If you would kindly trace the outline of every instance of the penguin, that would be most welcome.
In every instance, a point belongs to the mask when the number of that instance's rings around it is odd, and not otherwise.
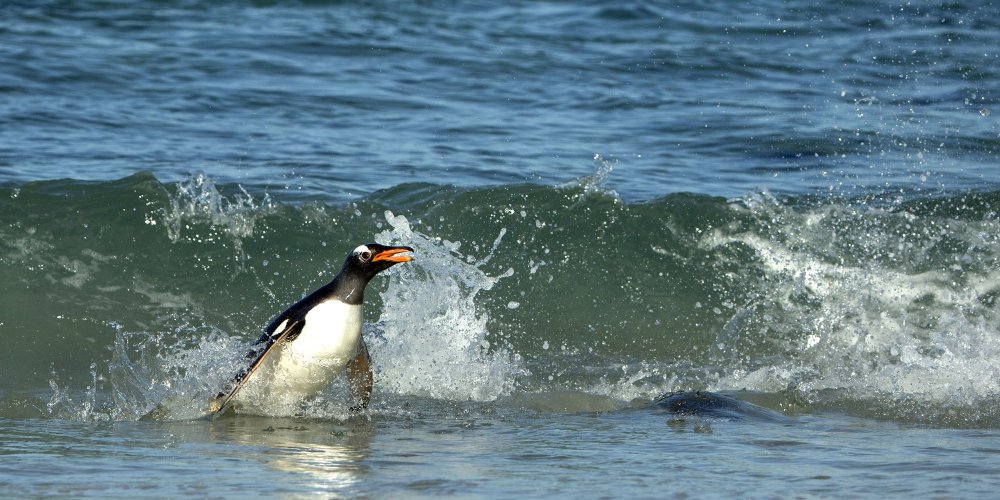
[[[209,417],[219,416],[236,403],[243,403],[241,394],[253,393],[255,399],[280,398],[284,400],[300,401],[322,390],[337,376],[346,370],[349,390],[349,407],[353,412],[367,408],[372,390],[373,378],[368,349],[361,335],[364,291],[369,281],[377,274],[397,264],[411,261],[413,257],[403,254],[414,250],[406,246],[385,246],[374,242],[356,247],[348,254],[338,274],[328,283],[291,306],[272,320],[246,355],[247,365],[232,378],[228,386],[209,402]]]

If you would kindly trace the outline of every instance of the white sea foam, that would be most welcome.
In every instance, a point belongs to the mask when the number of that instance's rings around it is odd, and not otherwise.
[[[717,388],[776,392],[790,388],[812,395],[828,389],[843,391],[858,398],[969,405],[988,400],[1000,393],[1000,338],[997,334],[1000,309],[984,296],[997,291],[1000,273],[987,264],[998,257],[995,242],[1000,229],[995,221],[918,221],[909,213],[859,213],[851,215],[888,219],[865,227],[844,223],[830,223],[830,207],[801,214],[773,205],[752,209],[769,213],[779,238],[744,232],[729,235],[718,231],[704,239],[707,246],[738,242],[752,249],[771,287],[748,307],[765,320],[763,330],[741,332],[764,343],[778,337],[787,352],[768,365],[736,369],[720,380]],[[952,254],[937,266],[917,266],[913,262],[934,262],[931,253],[945,236],[970,248],[967,254]],[[833,248],[839,238],[850,238],[875,249],[876,255],[859,252],[853,260]],[[883,228],[894,225],[911,229],[897,234]],[[983,234],[994,246],[982,246]],[[965,262],[961,267],[950,266],[950,262]],[[940,234],[939,227],[948,227],[947,234]]]

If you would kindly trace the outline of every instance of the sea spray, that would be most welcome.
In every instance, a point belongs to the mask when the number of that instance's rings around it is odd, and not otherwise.
[[[964,407],[974,421],[980,411],[974,408],[1000,394],[1000,338],[995,334],[1000,315],[995,299],[1000,275],[994,264],[999,259],[1000,225],[994,220],[931,216],[906,205],[889,208],[832,204],[796,210],[770,199],[749,197],[745,206],[766,229],[753,231],[716,231],[702,240],[711,246],[738,241],[754,251],[757,267],[771,286],[759,289],[754,302],[733,317],[727,336],[719,338],[724,350],[757,352],[747,363],[733,357],[734,367],[717,387],[775,392],[792,389],[816,402],[851,399],[921,419],[935,419],[945,408]],[[752,344],[739,344],[738,337],[753,339]]]
[[[111,420],[134,420],[155,408],[160,419],[182,420],[204,416],[208,399],[239,369],[241,355],[247,348],[245,339],[229,335],[213,326],[183,324],[169,331],[130,331],[113,322],[109,327],[114,331],[115,339],[111,358],[104,369],[94,362],[90,368],[90,384],[82,391],[75,390],[73,380],[61,380],[60,375],[53,371],[49,383],[52,393],[47,408],[49,416],[78,420],[100,421]]]
[[[185,322],[169,331],[156,333],[121,331],[116,339],[115,354],[110,365],[115,383],[115,394],[120,396],[119,406],[136,412],[127,414],[140,416],[156,407],[166,410],[166,415],[173,419],[199,418],[205,414],[208,400],[218,392],[243,365],[243,357],[248,348],[247,338],[232,335],[213,325],[194,325]]]
[[[515,388],[517,377],[525,374],[519,363],[519,357],[504,348],[499,335],[487,331],[488,315],[476,302],[477,295],[492,288],[498,281],[513,274],[513,268],[498,276],[489,276],[480,267],[492,257],[503,236],[503,230],[495,241],[489,255],[474,260],[459,253],[459,243],[431,237],[414,230],[406,218],[387,211],[384,216],[391,227],[375,236],[383,244],[405,244],[413,247],[415,259],[410,265],[398,267],[392,274],[392,282],[382,294],[383,308],[375,327],[385,334],[371,342],[377,389],[399,394],[427,396],[441,399],[491,401]]]
[[[581,198],[596,194],[611,197],[620,202],[620,196],[613,190],[607,187],[608,181],[618,161],[612,162],[605,158],[600,153],[595,153],[592,159],[594,170],[592,174],[563,184],[563,189],[580,189],[581,191],[577,198]]]
[[[244,240],[261,232],[257,227],[259,220],[274,212],[276,207],[267,192],[258,200],[239,185],[239,192],[231,196],[224,195],[210,178],[202,174],[196,174],[176,184],[176,190],[168,194],[169,206],[161,207],[159,217],[147,215],[145,222],[151,225],[161,224],[165,229],[168,237],[173,244],[182,241],[197,243],[221,243],[223,247],[232,246],[231,260],[236,264],[234,271],[247,271],[248,255],[244,248]]]
[[[238,238],[252,235],[258,219],[267,214],[275,207],[270,197],[266,192],[259,200],[249,194],[242,186],[238,186],[240,192],[232,196],[225,196],[210,178],[202,174],[197,174],[176,183],[176,192],[169,194],[169,208],[163,207],[160,221],[167,229],[169,238],[175,242],[185,237],[198,239],[205,237],[196,235],[187,236],[188,224],[194,221],[206,220],[219,232]],[[157,219],[147,218],[147,224],[155,224]]]

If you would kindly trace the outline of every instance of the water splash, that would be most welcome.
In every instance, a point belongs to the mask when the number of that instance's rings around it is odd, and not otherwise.
[[[387,211],[384,216],[391,227],[375,236],[381,243],[410,245],[415,249],[415,262],[395,268],[390,286],[381,294],[385,306],[374,328],[382,333],[371,346],[378,388],[398,394],[416,395],[453,400],[490,401],[510,392],[515,386],[517,377],[524,374],[518,356],[500,345],[501,336],[487,331],[489,315],[475,304],[477,295],[492,288],[498,281],[513,274],[513,268],[498,276],[489,276],[480,268],[493,256],[506,231],[501,231],[488,255],[480,260],[460,254],[458,243],[428,236],[412,229],[407,219]]]
[[[715,232],[703,240],[709,247],[738,242],[754,252],[769,287],[733,319],[735,335],[756,338],[756,348],[773,353],[770,357],[758,356],[755,364],[743,364],[719,383],[725,388],[746,388],[775,392],[790,388],[817,400],[832,390],[844,396],[884,403],[974,407],[1000,393],[1000,339],[997,335],[1000,313],[995,300],[1000,274],[991,263],[999,259],[1000,225],[995,221],[918,216],[901,209],[881,209],[835,205],[797,211],[767,199],[751,199],[746,208],[769,227],[762,232]],[[721,338],[723,343],[737,342],[735,337]]]
[[[245,270],[248,257],[243,247],[244,239],[254,236],[259,220],[275,211],[276,206],[266,192],[258,201],[241,186],[237,186],[240,192],[230,196],[224,195],[210,178],[202,174],[197,174],[176,184],[176,193],[167,194],[169,205],[147,215],[145,221],[147,225],[162,225],[170,241],[174,243],[185,242],[213,245],[221,244],[232,247],[233,259],[237,266],[237,271]]]
[[[128,408],[127,401],[133,402],[128,415],[140,416],[156,406],[168,410],[169,418],[176,419],[198,418],[205,415],[209,398],[217,393],[242,366],[248,343],[246,337],[230,334],[212,325],[195,325],[184,323],[167,333],[149,334],[142,332],[122,332],[116,340],[115,353],[111,366],[115,381],[114,394],[121,395],[120,408]]]
[[[74,418],[84,420],[105,420],[109,419],[106,411],[102,411],[98,398],[98,387],[103,378],[98,374],[96,363],[91,363],[90,368],[90,383],[81,394],[75,396],[68,387],[61,387],[54,376],[48,383],[53,393],[45,407],[50,416],[61,418]]]
[[[579,197],[583,198],[594,195],[601,195],[608,196],[619,202],[621,201],[617,192],[607,187],[606,185],[614,169],[615,164],[606,159],[601,154],[595,154],[593,158],[594,172],[590,175],[567,183],[562,186],[564,188],[572,188],[583,189]]]
[[[229,197],[222,194],[212,180],[203,174],[197,174],[176,184],[176,193],[169,197],[169,208],[164,209],[161,220],[171,241],[176,242],[184,238],[192,222],[207,222],[224,233],[234,237],[244,237],[252,235],[258,218],[268,213],[275,206],[266,192],[259,202],[239,185],[240,193]],[[154,219],[147,219],[148,224],[156,223]],[[196,234],[188,237],[197,239]]]
[[[191,419],[204,416],[208,399],[239,369],[240,355],[246,348],[245,339],[228,335],[216,328],[204,325],[199,327],[184,324],[166,332],[129,331],[116,324],[110,324],[116,335],[111,358],[104,371],[98,369],[98,363],[92,363],[90,371],[91,382],[81,394],[75,394],[68,383],[61,383],[54,373],[49,383],[53,393],[47,406],[48,414],[53,417],[91,421],[135,420],[154,408],[158,408],[161,419]]]

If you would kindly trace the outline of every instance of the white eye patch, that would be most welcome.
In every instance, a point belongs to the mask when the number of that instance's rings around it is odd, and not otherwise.
[[[369,248],[365,245],[361,245],[354,249],[352,253],[355,255],[358,255],[364,252],[370,252]]]

